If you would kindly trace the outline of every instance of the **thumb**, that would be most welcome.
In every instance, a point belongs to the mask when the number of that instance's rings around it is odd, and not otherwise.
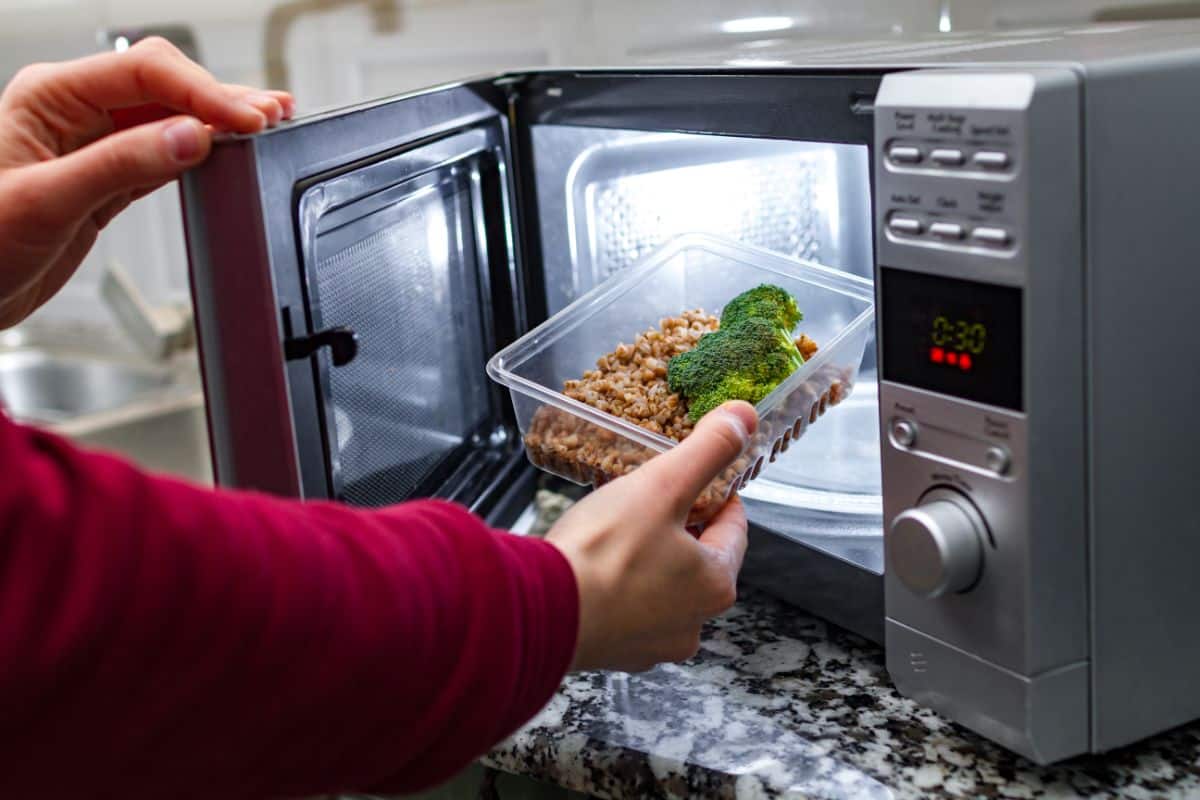
[[[657,480],[651,481],[651,485],[671,487],[668,499],[681,517],[685,515],[702,491],[743,452],[757,426],[757,414],[753,406],[740,401],[726,403],[705,415],[688,437],[671,450],[651,460],[640,469],[650,471]]]
[[[114,133],[76,151],[33,167],[45,192],[42,197],[53,198],[54,212],[65,222],[88,215],[117,195],[136,192],[139,188],[166,182],[205,159],[211,147],[211,133],[197,118],[177,116]]]

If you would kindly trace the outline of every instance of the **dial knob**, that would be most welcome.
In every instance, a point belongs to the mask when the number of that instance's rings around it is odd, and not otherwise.
[[[888,567],[904,585],[916,593],[932,598],[948,593],[961,592],[972,587],[978,579],[983,565],[983,541],[987,531],[982,517],[965,497],[951,490],[938,490],[927,495],[919,506],[902,511],[892,522],[888,544]]]

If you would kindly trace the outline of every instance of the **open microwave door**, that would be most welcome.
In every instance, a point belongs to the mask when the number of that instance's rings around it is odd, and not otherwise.
[[[299,120],[264,133],[220,142],[207,164],[185,176],[183,191],[192,283],[216,474],[221,484],[304,498],[328,498],[376,507],[422,496],[451,497],[487,514],[525,468],[503,395],[484,377],[487,357],[525,323],[514,224],[505,97],[491,82],[444,88]]]

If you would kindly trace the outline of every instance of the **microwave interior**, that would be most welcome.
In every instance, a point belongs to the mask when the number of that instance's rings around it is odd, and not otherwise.
[[[615,273],[633,265],[674,236],[692,232],[718,235],[873,278],[872,115],[879,75],[542,73],[458,86],[302,120],[217,151],[215,163],[184,183],[190,238],[218,243],[232,176],[254,169],[270,257],[273,300],[281,308],[291,429],[278,435],[296,443],[296,494],[375,507],[425,495],[466,502],[497,525],[511,525],[529,504],[538,475],[524,456],[507,394],[486,377],[484,364],[497,350]],[[743,493],[753,524],[879,576],[883,573],[876,353],[871,343],[852,397],[804,436]],[[219,482],[278,489],[273,474],[256,481],[246,465],[273,412],[251,408],[259,396],[206,369]],[[201,340],[210,354],[231,322],[228,298],[218,253],[199,260],[193,252],[193,278]],[[338,364],[329,337],[353,332],[358,353]],[[882,600],[866,617],[879,625]]]
[[[873,271],[869,162],[866,145],[609,128],[537,125],[530,131],[538,205],[539,234],[547,310],[552,314],[622,269],[632,267],[674,236],[699,230],[871,278]],[[856,536],[879,533],[881,511],[875,347],[868,348],[860,378],[848,402],[824,419],[741,492],[756,518],[768,517],[798,535]]]

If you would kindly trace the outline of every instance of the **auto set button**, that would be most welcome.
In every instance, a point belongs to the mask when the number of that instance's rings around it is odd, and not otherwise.
[[[921,220],[913,217],[901,216],[892,216],[888,221],[888,229],[894,233],[913,236],[920,235],[924,230],[924,225]]]

